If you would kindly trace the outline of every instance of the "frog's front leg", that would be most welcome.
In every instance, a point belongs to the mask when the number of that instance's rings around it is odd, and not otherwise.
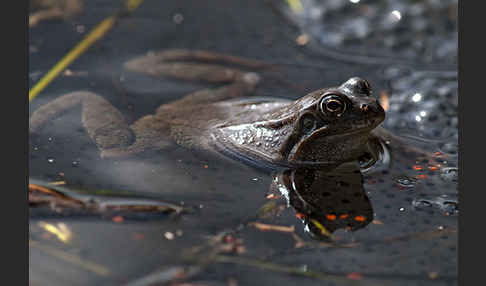
[[[155,77],[172,77],[180,79],[195,81],[203,81],[215,83],[226,83],[227,85],[223,87],[215,89],[206,89],[189,94],[182,99],[172,104],[187,104],[208,103],[240,96],[244,96],[253,91],[260,80],[260,76],[255,71],[269,67],[269,65],[260,61],[205,51],[177,50],[166,50],[158,52],[150,52],[143,56],[128,61],[124,66],[125,70],[144,74]],[[251,72],[240,69],[245,68],[251,70]]]
[[[82,107],[82,116],[81,121],[84,128],[91,139],[95,142],[101,153],[101,157],[117,157],[130,155],[142,151],[153,142],[147,142],[154,137],[146,134],[150,132],[144,129],[151,121],[149,117],[140,119],[142,120],[132,128],[127,124],[122,114],[112,105],[102,97],[91,92],[85,91],[77,91],[61,96],[37,109],[31,116],[29,125],[30,133],[37,133],[51,120],[61,115],[65,112],[79,105]]]

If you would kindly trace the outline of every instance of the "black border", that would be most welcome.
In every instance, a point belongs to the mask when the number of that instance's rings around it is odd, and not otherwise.
[[[484,74],[483,70],[485,65],[484,55],[486,48],[482,39],[484,35],[482,21],[484,17],[484,11],[477,1],[459,0],[458,14],[459,40],[458,46],[459,116],[459,186],[458,184],[460,206],[458,244],[458,285],[479,285],[484,284],[484,266],[480,261],[484,256],[484,248],[485,236],[481,235],[483,231],[485,210],[485,198],[484,182],[480,179],[485,177],[484,158],[483,151],[486,143],[482,139],[485,130],[483,117],[486,113],[484,109],[484,96],[483,92],[486,82],[483,78]],[[469,38],[475,44],[467,43],[466,38],[467,33]],[[465,2],[469,7],[466,15]],[[469,139],[465,139],[465,134],[469,134]],[[474,53],[473,48],[481,52]],[[465,170],[465,161],[469,167]],[[471,6],[477,4],[476,10]],[[474,68],[475,63],[478,68]]]
[[[3,163],[1,216],[3,225],[1,234],[4,257],[3,275],[2,279],[6,284],[21,285],[28,285],[29,281],[29,249],[28,242],[29,236],[28,191],[28,168],[29,141],[28,126],[29,114],[28,91],[29,87],[28,66],[28,19],[29,1],[9,1],[8,5],[4,5],[2,21],[2,49],[3,63],[1,71],[3,72],[2,83],[2,102],[1,106],[4,111],[1,118],[3,135],[2,137]]]

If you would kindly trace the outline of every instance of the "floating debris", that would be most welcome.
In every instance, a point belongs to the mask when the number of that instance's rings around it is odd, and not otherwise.
[[[251,222],[253,223],[249,223],[248,225],[252,226],[262,231],[269,231],[288,232],[293,232],[295,231],[295,227],[293,225],[291,226],[286,226],[272,225],[255,222]]]
[[[166,232],[165,231],[164,236],[167,240],[172,240],[176,237],[175,236],[172,232]]]
[[[156,213],[180,213],[184,210],[182,207],[152,199],[132,197],[100,196],[86,195],[70,190],[59,183],[55,184],[50,183],[44,184],[39,184],[29,183],[29,203],[30,207],[48,206],[57,212],[70,211],[80,211],[90,213],[103,213],[124,212],[131,213],[135,212]],[[121,222],[124,220],[123,216],[117,214],[111,219],[115,222]]]
[[[66,224],[61,222],[56,224],[47,223],[43,221],[41,221],[37,224],[46,231],[55,235],[61,242],[65,243],[69,243],[72,238],[73,235],[71,230],[70,229]]]
[[[301,46],[305,46],[309,41],[310,39],[309,35],[304,33],[304,34],[299,35],[296,39],[296,41],[297,45]]]

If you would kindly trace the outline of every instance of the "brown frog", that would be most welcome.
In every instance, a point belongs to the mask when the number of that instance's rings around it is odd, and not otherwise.
[[[170,76],[190,80],[199,80],[227,84],[219,88],[196,91],[180,99],[161,106],[152,114],[146,115],[129,126],[118,110],[101,96],[88,91],[78,91],[61,96],[37,109],[30,118],[30,132],[38,132],[49,120],[78,105],[82,105],[82,123],[90,138],[95,142],[104,158],[128,156],[147,150],[161,149],[169,146],[171,141],[189,148],[213,150],[254,165],[269,167],[286,166],[335,166],[343,162],[352,160],[369,151],[369,143],[374,137],[372,131],[385,119],[385,112],[376,99],[371,96],[371,87],[366,80],[355,77],[348,80],[339,86],[316,90],[294,101],[280,98],[267,98],[247,97],[256,89],[261,77],[256,73],[228,67],[228,65],[236,65],[252,70],[264,68],[265,64],[257,61],[201,51],[169,50],[143,56],[129,61],[125,65],[126,70],[154,76]]]

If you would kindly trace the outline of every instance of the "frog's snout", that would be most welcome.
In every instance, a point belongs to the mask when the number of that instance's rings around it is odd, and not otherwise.
[[[362,114],[368,119],[373,119],[373,121],[380,123],[385,119],[385,111],[376,99],[365,102],[362,102],[358,107]]]

